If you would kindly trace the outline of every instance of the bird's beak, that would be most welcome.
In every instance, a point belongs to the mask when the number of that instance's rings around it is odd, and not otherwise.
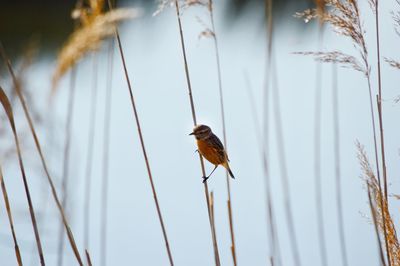
[[[194,135],[194,132],[193,132],[188,135]]]

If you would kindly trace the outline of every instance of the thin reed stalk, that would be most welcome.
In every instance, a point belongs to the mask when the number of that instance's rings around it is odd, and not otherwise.
[[[17,262],[19,266],[23,265],[21,256],[18,243],[14,226],[13,220],[10,203],[9,200],[3,175],[1,164],[0,165],[0,180],[2,192],[6,209],[9,222],[10,228],[12,235],[14,244],[14,248]]]
[[[86,165],[85,180],[85,187],[83,215],[84,219],[84,236],[83,241],[85,250],[89,248],[90,234],[90,210],[91,188],[91,184],[93,161],[94,140],[95,132],[96,120],[97,98],[98,85],[97,84],[98,74],[98,70],[97,66],[98,62],[96,54],[93,54],[93,58],[92,89],[92,94],[90,98],[91,104],[91,108],[89,120],[88,140],[87,153]]]
[[[186,78],[190,104],[192,117],[193,121],[193,125],[196,126],[197,122],[194,102],[190,78],[185,46],[180,11],[179,7],[178,0],[174,0],[175,4],[176,14],[179,28],[180,40],[184,62],[185,74]],[[220,265],[220,261],[217,241],[216,236],[216,232],[212,222],[212,217],[211,213],[209,195],[207,182],[204,182],[204,190],[205,194],[208,213],[209,221],[211,231],[214,253],[215,264],[218,266]],[[206,177],[203,158],[199,152],[199,157],[201,168],[203,178],[205,175]]]
[[[289,234],[291,246],[292,254],[295,265],[300,266],[301,264],[300,256],[298,248],[298,244],[294,224],[293,213],[292,208],[291,201],[289,180],[287,167],[286,163],[285,146],[283,135],[283,130],[281,113],[280,106],[280,96],[278,80],[277,73],[277,68],[276,64],[275,59],[272,52],[271,57],[271,65],[272,87],[272,102],[274,103],[275,125],[276,130],[278,151],[279,161],[279,165],[281,173],[283,189],[283,194]]]
[[[368,74],[367,77],[368,86],[370,102],[370,108],[372,124],[373,132],[374,144],[375,160],[377,171],[377,178],[379,187],[382,187],[380,173],[378,155],[378,149],[376,133],[375,118],[375,113],[373,108],[372,93],[372,89],[370,77],[370,74]],[[383,230],[385,243],[387,260],[388,261],[388,265],[391,266],[391,262],[389,248],[388,237],[386,227],[384,227]],[[381,212],[382,220],[385,222],[386,221],[385,212]],[[381,197],[380,199],[382,201],[381,203],[383,206],[383,200]]]
[[[0,86],[0,101],[7,115],[14,138],[15,143],[18,157],[19,165],[22,177],[25,192],[28,204],[30,216],[32,224],[39,257],[41,266],[44,266],[45,264],[44,256],[39,232],[37,224],[35,212],[32,201],[29,186],[27,180],[25,169],[23,162],[21,149],[16,127],[13,113],[11,105],[5,93]],[[15,89],[18,90],[17,86]],[[0,46],[2,48],[1,43]]]
[[[86,248],[85,253],[87,261],[87,265],[90,266],[92,266],[93,265],[91,259],[90,255],[87,249]]]
[[[59,199],[57,193],[53,180],[51,176],[45,160],[39,140],[37,136],[33,121],[29,112],[27,106],[25,99],[21,91],[20,85],[17,80],[12,67],[11,63],[6,54],[3,46],[0,41],[0,53],[4,61],[7,65],[8,70],[13,80],[14,85],[16,89],[16,92],[23,108],[24,114],[28,122],[30,130],[34,140],[36,148],[39,154],[43,168],[45,172],[48,181],[51,188],[52,194],[63,221],[70,244],[79,265],[83,265],[79,252],[74,239],[72,231],[70,227]]]
[[[372,201],[371,190],[370,185],[369,187],[368,182],[366,182],[367,184],[368,196],[369,204],[373,220],[374,226],[375,231],[378,243],[378,249],[380,257],[381,263],[381,264],[385,266],[386,265],[383,251],[382,244],[380,237],[377,219],[377,215]]]
[[[382,170],[383,173],[384,187],[385,200],[388,201],[387,173],[386,164],[385,147],[383,127],[382,100],[382,84],[381,69],[380,42],[379,19],[379,0],[373,0],[375,7],[375,17],[376,39],[376,43],[377,65],[378,87],[378,97],[377,101],[378,113],[379,128],[380,132],[381,150]]]
[[[342,262],[343,266],[347,266],[348,264],[347,254],[346,247],[346,240],[344,226],[343,206],[342,199],[341,167],[340,160],[340,137],[339,114],[338,87],[337,64],[332,64],[332,95],[333,117],[333,130],[334,142],[333,140],[334,148],[334,159],[336,192],[337,212],[337,219],[339,230],[339,235],[340,245],[342,257]]]
[[[228,149],[227,145],[226,128],[225,115],[224,102],[222,82],[221,68],[219,50],[217,36],[214,19],[214,12],[213,0],[209,0],[208,5],[209,12],[212,30],[214,34],[212,39],[213,39],[217,69],[218,82],[220,105],[220,111],[222,123],[223,133],[223,141],[226,152]],[[231,252],[233,260],[234,265],[237,266],[237,255],[236,250],[234,229],[233,224],[232,205],[232,201],[230,183],[230,178],[227,170],[225,171],[226,175],[227,193],[228,194],[227,205],[228,210],[229,226],[231,238]]]
[[[314,126],[314,167],[315,189],[315,196],[317,216],[317,225],[318,231],[320,256],[321,260],[321,265],[327,266],[327,260],[326,241],[324,227],[323,207],[322,188],[321,163],[321,119],[322,91],[322,67],[321,62],[317,62],[316,67],[316,76],[315,99]],[[318,35],[318,50],[321,50],[322,45],[323,41],[323,24],[319,22]]]
[[[156,192],[149,161],[146,150],[144,140],[137,110],[130,80],[127,69],[126,62],[119,33],[117,28],[115,28],[115,36],[117,41],[123,68],[124,73],[126,80],[131,102],[132,109],[136,123],[137,128],[140,141],[148,175],[151,186],[153,196],[157,211],[158,216],[162,231],[170,264],[170,265],[174,265],[172,254],[170,248],[168,239],[161,211],[159,204],[158,197]],[[108,0],[108,6],[111,11],[112,9],[111,0]]]
[[[63,210],[65,210],[67,206],[68,191],[69,175],[70,149],[71,145],[72,123],[73,115],[75,99],[76,77],[76,69],[72,69],[70,73],[70,87],[68,93],[68,101],[66,122],[65,129],[66,134],[65,137],[63,159],[62,186],[61,188],[62,192],[62,200],[61,202]],[[59,230],[58,256],[58,264],[56,265],[63,266],[64,250],[64,242],[63,225],[61,222]]]
[[[101,223],[100,240],[100,266],[107,266],[107,239],[108,217],[108,194],[109,172],[109,159],[110,137],[111,109],[112,111],[112,81],[114,61],[114,52],[115,44],[113,38],[110,42],[108,53],[108,68],[107,73],[105,107],[104,128],[103,151],[103,163],[102,184],[101,215],[100,219]]]
[[[323,15],[319,14],[313,10],[307,10],[301,13],[297,13],[298,16],[302,17],[307,21],[314,18],[320,18],[323,22],[327,22],[333,26],[335,32],[343,36],[349,37],[352,41],[362,60],[361,64],[354,56],[350,56],[338,51],[331,52],[301,53],[307,55],[314,55],[317,60],[324,62],[340,63],[353,69],[362,72],[367,80],[368,86],[369,100],[374,148],[377,177],[379,186],[381,187],[381,180],[378,154],[377,131],[375,121],[375,113],[373,99],[371,80],[371,68],[368,59],[368,51],[364,37],[365,33],[362,24],[357,0],[347,0],[343,1],[333,0],[325,0],[330,7],[330,11]],[[388,250],[388,244],[386,228],[385,226],[384,231],[386,250]],[[387,255],[389,266],[391,266],[390,254],[388,251]],[[374,7],[376,3],[376,0],[371,0],[372,2],[371,6]],[[385,219],[385,213],[381,213],[383,221]],[[378,112],[380,110],[379,103],[378,104]],[[379,41],[379,33],[377,38]],[[378,61],[380,57],[378,54]]]
[[[357,156],[359,160],[363,174],[362,177],[366,182],[372,198],[372,204],[370,204],[377,215],[374,216],[377,222],[377,226],[381,232],[385,233],[385,238],[386,250],[388,261],[388,265],[399,265],[400,261],[400,245],[397,236],[396,231],[391,215],[389,211],[387,202],[384,198],[384,193],[382,192],[382,188],[379,184],[370,164],[366,153],[363,146],[358,142],[356,144],[358,152]],[[383,212],[385,212],[385,215],[378,215]],[[379,243],[380,247],[382,244],[380,241]]]
[[[247,73],[245,73],[245,79],[247,92],[252,115],[256,138],[258,143],[259,152],[263,167],[265,179],[264,178],[265,185],[266,215],[266,221],[268,228],[268,238],[270,251],[268,260],[270,261],[271,266],[280,265],[280,256],[279,239],[277,233],[276,227],[276,223],[273,206],[272,197],[272,192],[271,187],[268,156],[268,150],[264,147],[269,147],[268,144],[263,145],[263,139],[261,135],[261,131],[258,117],[256,108],[256,104]],[[265,143],[269,143],[269,137],[268,130],[266,127],[264,130],[264,139]],[[264,124],[267,117],[269,122],[269,112],[267,107],[264,112],[265,117]],[[264,101],[268,104],[268,97]],[[269,90],[264,93],[268,94]],[[265,84],[268,89],[270,87]]]
[[[265,196],[267,211],[267,223],[269,227],[268,235],[270,252],[269,253],[270,258],[269,259],[272,266],[276,265],[280,257],[280,252],[278,242],[278,238],[275,227],[276,223],[275,222],[272,200],[271,179],[269,168],[269,148],[270,144],[269,127],[270,122],[269,117],[269,110],[270,84],[269,82],[271,74],[271,62],[273,39],[273,26],[274,28],[273,19],[273,0],[266,0],[265,3],[266,29],[266,70],[264,78],[264,95],[263,112],[264,116],[263,121],[263,135],[264,141],[261,141],[261,135],[259,137],[259,142],[262,148],[261,151],[265,180],[265,190],[266,196]],[[253,107],[253,117],[256,118],[256,114],[255,105]],[[253,121],[257,126],[257,120]],[[258,134],[261,134],[260,130]]]

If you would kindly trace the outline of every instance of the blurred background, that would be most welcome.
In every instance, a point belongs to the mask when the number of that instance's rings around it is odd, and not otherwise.
[[[204,189],[194,139],[187,135],[193,130],[175,9],[167,8],[157,16],[151,16],[158,9],[155,1],[118,1],[117,7],[141,7],[143,12],[140,18],[122,23],[119,28],[156,188],[174,259],[176,265],[213,265],[214,261]],[[231,183],[232,207],[238,265],[268,265],[268,229],[266,217],[265,182],[257,130],[261,129],[264,108],[273,112],[273,102],[263,102],[266,67],[266,36],[264,0],[242,1],[214,1],[216,32],[219,43],[225,104],[227,140],[232,169],[236,177]],[[290,192],[296,233],[302,265],[320,265],[315,196],[314,165],[314,105],[316,64],[311,58],[292,54],[299,51],[313,51],[318,49],[317,22],[308,23],[293,17],[294,13],[314,5],[309,1],[279,1],[274,1],[275,32],[274,46]],[[40,138],[60,195],[69,84],[69,74],[64,76],[50,104],[51,79],[56,65],[57,54],[73,29],[71,13],[76,1],[28,1],[2,0],[0,6],[0,38],[11,58],[22,83],[29,107],[34,116]],[[115,48],[113,71],[108,210],[107,265],[169,265],[141,149],[119,53]],[[94,266],[100,264],[101,252],[100,245],[102,197],[101,187],[107,71],[107,41],[95,55],[89,53],[76,67],[76,98],[73,117],[67,205],[66,209],[79,249],[83,252],[84,189],[89,139],[94,139],[90,212],[90,236],[89,249]],[[377,241],[371,220],[367,194],[361,175],[355,143],[358,139],[364,146],[372,159],[373,145],[370,124],[367,84],[362,74],[348,69],[338,68],[341,173],[346,242],[349,265],[376,265],[379,261]],[[192,7],[183,12],[182,19],[198,122],[208,124],[222,140],[222,129],[218,91],[218,82],[213,40],[198,36],[210,24],[207,9],[203,7]],[[34,205],[36,209],[47,265],[57,265],[58,232],[60,220],[20,105],[12,91],[13,87],[5,65],[0,64],[0,85],[5,89],[13,104]],[[322,65],[322,127],[321,140],[322,202],[329,265],[341,265],[336,206],[333,141],[332,84],[332,65]],[[17,235],[25,265],[38,265],[35,243],[11,133],[2,110],[0,133],[1,161],[13,211]],[[383,63],[383,100],[387,161],[390,195],[397,194],[399,190],[400,105],[393,102],[399,93],[399,76],[396,70]],[[287,227],[276,130],[275,117],[271,112],[268,128],[270,139],[269,153],[273,203],[282,265],[294,265]],[[232,265],[225,172],[218,168],[208,182],[210,191],[214,193],[216,231],[222,265]],[[396,57],[400,39],[394,31],[391,12],[399,8],[394,1],[381,1],[381,36],[383,56]],[[0,252],[2,265],[15,265],[15,257],[4,204],[0,203]],[[351,41],[334,34],[328,26],[324,31],[322,51],[339,50],[354,54]],[[368,3],[360,0],[361,12],[372,62],[375,62],[374,19]],[[89,135],[94,63],[98,68],[97,81],[98,91],[94,135]],[[76,261],[68,243],[64,243],[64,265],[75,265]],[[257,110],[258,128],[253,121],[253,107]],[[391,210],[396,210],[400,204],[392,198]],[[255,96],[254,105],[249,98],[249,90]],[[399,215],[394,211],[393,220],[398,223]],[[206,173],[214,168],[206,162]]]

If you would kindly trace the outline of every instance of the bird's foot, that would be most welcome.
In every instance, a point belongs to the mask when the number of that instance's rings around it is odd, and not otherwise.
[[[208,179],[209,177],[202,176],[204,177],[202,177],[203,179],[202,183],[205,183]]]
[[[198,154],[199,150],[197,149],[193,152],[196,153],[197,152]]]

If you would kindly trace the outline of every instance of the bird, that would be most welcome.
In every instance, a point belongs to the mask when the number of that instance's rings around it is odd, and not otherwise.
[[[196,139],[198,148],[198,152],[211,163],[215,166],[209,175],[203,178],[203,183],[206,182],[219,165],[222,165],[228,172],[231,177],[235,179],[235,177],[230,168],[229,163],[229,159],[226,151],[222,143],[218,137],[214,134],[209,126],[203,125],[197,125],[189,135],[194,135]]]

